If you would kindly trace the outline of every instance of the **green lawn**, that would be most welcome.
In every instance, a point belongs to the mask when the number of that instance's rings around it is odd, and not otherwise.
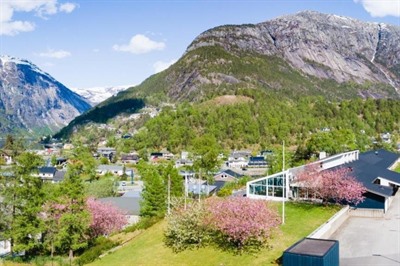
[[[282,254],[284,250],[302,238],[308,235],[318,227],[329,219],[340,208],[331,206],[325,207],[305,204],[287,203],[285,206],[285,224],[281,226],[281,233],[278,233],[271,242],[273,248],[261,250],[257,255],[236,255],[218,250],[211,247],[182,252],[177,254],[173,252],[163,244],[163,231],[166,225],[164,221],[157,224],[147,230],[138,236],[129,243],[120,249],[96,261],[89,265],[116,265],[120,266],[129,265],[188,265],[216,265],[220,266],[235,265],[279,265],[276,261]],[[281,205],[276,203],[275,206],[281,210]]]
[[[399,173],[400,173],[400,164],[398,164],[396,168],[394,170]]]

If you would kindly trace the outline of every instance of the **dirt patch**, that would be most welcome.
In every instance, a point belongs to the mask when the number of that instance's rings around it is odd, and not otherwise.
[[[254,101],[252,98],[244,96],[228,95],[222,95],[224,96],[219,96],[207,102],[208,103],[214,105],[229,105],[241,103],[254,102]]]

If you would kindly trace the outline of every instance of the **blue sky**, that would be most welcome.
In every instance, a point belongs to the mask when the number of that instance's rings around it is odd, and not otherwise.
[[[92,0],[80,1],[66,0],[0,0],[0,54],[13,56],[30,60],[66,86],[72,88],[81,88],[138,84],[146,78],[179,59],[193,39],[202,32],[213,27],[228,24],[258,23],[284,15],[306,10],[313,10],[327,13],[353,17],[365,21],[382,22],[390,24],[400,25],[400,0],[336,0],[332,1],[320,0],[272,0],[228,1],[204,0],[166,1],[106,0],[98,1]]]

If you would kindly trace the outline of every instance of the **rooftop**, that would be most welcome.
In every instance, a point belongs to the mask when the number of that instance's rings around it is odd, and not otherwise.
[[[323,256],[338,242],[335,240],[318,239],[308,238],[304,238],[304,239],[298,242],[291,247],[284,252],[286,252],[305,255],[318,256]]]

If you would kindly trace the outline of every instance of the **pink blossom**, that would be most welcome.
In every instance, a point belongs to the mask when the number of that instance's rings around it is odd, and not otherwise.
[[[233,197],[224,199],[216,198],[210,198],[206,203],[206,207],[209,214],[205,219],[205,223],[226,235],[229,241],[235,243],[240,247],[244,246],[249,241],[252,239],[263,242],[271,236],[271,232],[280,224],[280,219],[276,211],[270,209],[265,201],[254,200],[247,198]]]
[[[124,213],[119,209],[114,206],[110,203],[105,203],[97,200],[93,198],[88,198],[86,203],[89,211],[91,215],[91,222],[90,227],[92,236],[108,235],[112,233],[122,229],[125,224],[127,223],[127,219]]]
[[[325,201],[332,200],[339,202],[345,201],[356,205],[364,200],[363,195],[366,191],[365,187],[352,176],[350,168],[344,168],[344,167],[331,170],[320,171],[315,167],[308,167],[297,175],[296,180],[303,188],[316,197]]]

